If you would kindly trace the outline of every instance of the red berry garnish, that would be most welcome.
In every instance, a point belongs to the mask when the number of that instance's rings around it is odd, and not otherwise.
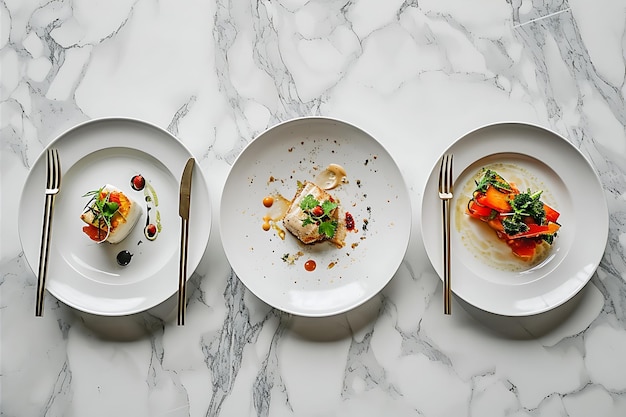
[[[312,215],[316,217],[319,217],[323,215],[324,213],[324,212],[323,208],[319,205],[318,205],[311,210]]]
[[[131,185],[133,189],[138,191],[142,190],[145,186],[145,180],[143,176],[141,175],[136,175],[132,177],[131,181]]]
[[[156,237],[158,231],[156,225],[152,224],[147,224],[144,230],[145,237],[146,236],[149,240],[153,240],[157,238]]]

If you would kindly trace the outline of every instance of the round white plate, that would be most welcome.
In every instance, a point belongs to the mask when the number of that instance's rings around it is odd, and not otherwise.
[[[542,127],[519,123],[500,123],[480,128],[460,138],[444,152],[454,154],[454,197],[451,204],[451,285],[455,294],[469,303],[488,312],[509,316],[526,316],[544,312],[560,305],[574,296],[589,280],[596,269],[604,252],[608,235],[608,209],[599,178],[585,157],[566,139]],[[561,213],[558,221],[562,227],[545,259],[535,264],[529,264],[515,259],[505,243],[501,242],[486,226],[464,214],[464,210],[474,188],[474,180],[482,167],[491,167],[501,174],[504,178],[517,184],[520,189],[543,190],[542,200]],[[441,202],[438,193],[439,160],[426,183],[422,206],[422,226],[425,248],[433,266],[441,278],[443,269],[442,252]]]
[[[49,269],[46,287],[51,294],[68,305],[88,313],[109,316],[126,315],[146,310],[164,301],[178,290],[178,274],[181,220],[178,214],[179,182],[186,162],[192,155],[173,135],[155,126],[134,119],[106,118],[86,122],[67,131],[48,145],[58,149],[62,168],[62,184],[55,201],[49,259]],[[114,185],[142,205],[143,213],[132,233],[119,244],[94,243],[82,231],[83,223],[79,216],[90,199],[82,196],[87,192],[108,184]],[[43,214],[46,163],[45,152],[37,159],[29,174],[20,200],[19,234],[26,258],[33,271],[37,274]],[[206,182],[197,165],[193,174],[191,202],[188,271],[194,271],[206,249],[211,227],[211,210]],[[146,202],[143,192],[131,189],[130,180],[136,174],[142,174],[155,190],[158,198],[158,205]],[[154,224],[158,211],[162,229],[155,241],[147,241],[143,231],[148,216]],[[127,266],[120,266],[116,260],[117,254],[125,249],[134,255]]]
[[[358,128],[339,120],[317,117],[307,117],[286,122],[271,128],[249,143],[236,160],[229,174],[223,191],[220,213],[221,236],[226,254],[235,272],[250,291],[270,305],[286,312],[302,316],[317,317],[339,314],[362,304],[378,293],[392,278],[404,257],[408,244],[411,222],[410,200],[402,175],[388,152],[371,136]],[[267,195],[278,194],[292,200],[297,188],[297,181],[313,180],[317,174],[332,162],[346,168],[348,181],[330,192],[354,218],[357,231],[348,232],[345,247],[339,249],[327,242],[304,246],[287,231],[283,241],[275,230],[263,231],[262,224],[267,211],[262,202]],[[310,273],[304,267],[305,262],[312,259],[318,267]],[[285,255],[293,255],[302,252],[292,263],[282,260]]]

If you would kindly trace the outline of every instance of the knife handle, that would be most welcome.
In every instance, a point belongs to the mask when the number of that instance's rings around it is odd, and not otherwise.
[[[187,265],[188,236],[189,228],[188,220],[182,218],[181,227],[181,242],[180,255],[179,278],[178,305],[178,325],[185,325],[186,300]]]

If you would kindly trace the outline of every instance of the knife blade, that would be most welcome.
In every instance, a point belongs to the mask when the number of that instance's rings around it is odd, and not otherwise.
[[[186,305],[187,260],[189,220],[191,197],[191,189],[193,169],[195,164],[195,158],[189,158],[186,164],[181,178],[179,194],[179,215],[181,218],[181,242],[180,253],[179,276],[178,307],[178,325],[184,325]]]

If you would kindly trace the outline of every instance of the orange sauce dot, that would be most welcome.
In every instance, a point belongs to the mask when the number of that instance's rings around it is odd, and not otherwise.
[[[313,260],[307,260],[304,265],[305,270],[310,272],[315,270],[316,268],[316,262]]]
[[[270,222],[270,218],[267,216],[266,215],[263,219],[264,223],[263,221],[262,227],[264,231],[269,231],[271,227]]]
[[[272,206],[274,201],[273,197],[272,196],[268,196],[263,199],[263,205],[268,208]]]

